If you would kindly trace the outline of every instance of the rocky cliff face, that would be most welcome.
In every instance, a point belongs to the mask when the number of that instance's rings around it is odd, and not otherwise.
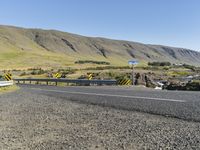
[[[165,46],[155,45],[148,45],[140,43],[125,41],[114,40],[102,38],[94,38],[77,35],[58,31],[52,30],[28,29],[12,27],[4,26],[0,26],[0,53],[4,54],[5,52],[9,52],[9,53],[22,51],[26,53],[26,54],[30,53],[30,56],[37,51],[37,55],[43,55],[51,53],[51,56],[55,54],[61,54],[64,58],[66,55],[66,63],[70,58],[75,61],[79,59],[83,59],[102,60],[110,62],[114,65],[127,64],[127,61],[131,59],[137,59],[142,62],[157,61],[169,61],[172,63],[185,63],[193,65],[200,65],[200,54],[199,52],[182,48],[177,48]]]

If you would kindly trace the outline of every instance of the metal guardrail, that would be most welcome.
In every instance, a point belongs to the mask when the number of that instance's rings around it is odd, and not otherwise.
[[[11,80],[12,81],[0,81],[0,87],[10,86],[14,84],[15,83]]]
[[[36,82],[34,83],[38,84],[42,82],[44,82],[48,85],[50,83],[55,83],[56,86],[59,83],[72,83],[78,85],[117,85],[117,81],[115,80],[94,80],[78,79],[36,79],[30,78],[32,79],[14,79],[15,82],[19,84],[27,84],[28,81],[28,84],[32,84],[32,82]]]

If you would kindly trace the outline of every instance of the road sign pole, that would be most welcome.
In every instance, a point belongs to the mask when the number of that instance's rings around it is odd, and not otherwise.
[[[132,65],[132,85],[134,85],[135,76],[134,75],[134,65],[137,65],[138,63],[138,61],[134,60],[130,61],[127,63],[130,65]]]
[[[134,65],[132,63],[132,85],[134,85]]]

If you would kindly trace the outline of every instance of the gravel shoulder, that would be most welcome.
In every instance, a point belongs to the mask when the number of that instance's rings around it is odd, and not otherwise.
[[[0,95],[0,145],[1,149],[56,149],[87,149],[91,150],[112,149],[153,149],[153,150],[162,148],[165,149],[200,149],[200,123],[196,122],[190,122],[178,119],[143,113],[132,111],[119,110],[111,108],[92,105],[82,104],[65,99],[61,99],[42,95],[38,95],[21,89],[16,92]]]

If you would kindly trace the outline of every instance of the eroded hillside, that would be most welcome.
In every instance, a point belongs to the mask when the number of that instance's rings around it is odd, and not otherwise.
[[[39,67],[51,67],[70,66],[75,65],[74,62],[81,60],[96,60],[109,62],[113,65],[127,65],[127,61],[131,59],[137,59],[143,63],[151,61],[169,61],[172,63],[185,63],[195,65],[200,65],[200,53],[195,51],[190,50],[181,48],[176,48],[164,46],[152,45],[148,45],[134,42],[114,40],[102,38],[96,38],[86,37],[78,35],[52,30],[31,29],[27,29],[14,27],[4,26],[0,26],[0,67],[5,69],[10,68],[16,68]]]

